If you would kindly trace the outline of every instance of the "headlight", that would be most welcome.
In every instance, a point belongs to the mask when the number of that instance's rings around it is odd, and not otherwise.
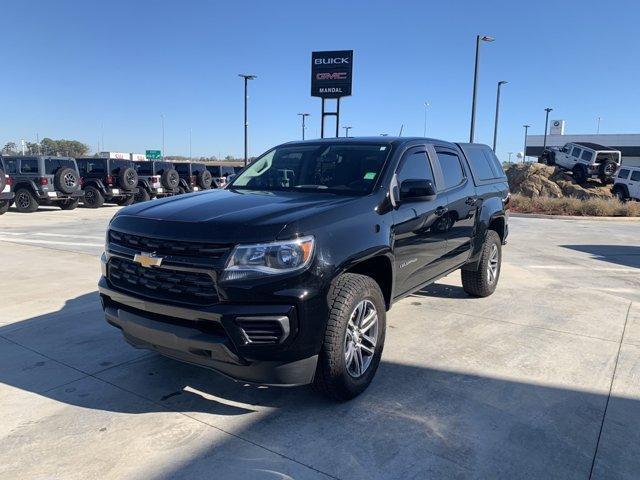
[[[306,268],[312,258],[314,247],[314,239],[311,235],[291,240],[260,244],[236,246],[227,263],[221,280],[239,280],[292,272]]]

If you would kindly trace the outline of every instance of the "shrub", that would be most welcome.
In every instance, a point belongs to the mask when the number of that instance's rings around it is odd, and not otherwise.
[[[512,211],[520,213],[534,213],[556,215],[591,216],[620,216],[633,217],[640,216],[640,203],[631,201],[623,203],[614,198],[594,198],[582,200],[577,198],[571,197],[554,198],[541,196],[532,198],[517,194],[513,194],[511,197],[510,207]]]

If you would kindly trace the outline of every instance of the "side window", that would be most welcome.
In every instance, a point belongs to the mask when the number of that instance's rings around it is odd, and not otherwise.
[[[453,152],[445,151],[438,151],[437,153],[444,178],[444,188],[446,189],[457,186],[463,182],[465,175],[458,155]]]
[[[420,151],[411,153],[404,157],[399,171],[397,173],[398,186],[405,180],[412,179],[429,180],[435,184],[433,173],[428,157],[425,151]]]
[[[89,160],[86,165],[86,169],[87,173],[96,174],[102,174],[106,173],[106,171],[105,162],[103,161],[97,160],[99,161],[93,161]]]
[[[189,173],[189,164],[185,163],[175,163],[174,165],[177,172],[181,175],[188,175]]]
[[[571,154],[573,157],[580,158],[581,151],[583,151],[580,148],[576,147],[574,147]]]
[[[21,173],[37,173],[38,171],[38,163],[37,159],[22,159],[20,163],[21,163]]]
[[[621,169],[618,173],[618,178],[623,179],[627,179],[629,175],[630,171],[629,169]]]
[[[18,167],[17,160],[15,159],[8,159],[3,161],[5,166],[5,173],[8,174],[17,174],[18,172]]]
[[[472,173],[476,181],[480,181],[491,180],[499,176],[503,176],[498,172],[496,172],[494,166],[492,165],[493,159],[489,157],[488,152],[486,152],[484,148],[472,147],[468,147],[464,149],[471,166]]]
[[[586,161],[589,162],[592,160],[593,156],[593,152],[585,150],[584,150],[582,154],[581,159]]]
[[[630,180],[633,181],[640,181],[640,171],[636,170],[632,172]]]

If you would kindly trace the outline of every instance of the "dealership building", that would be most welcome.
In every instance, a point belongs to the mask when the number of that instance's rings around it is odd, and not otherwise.
[[[587,142],[602,145],[622,152],[622,164],[630,166],[640,166],[640,134],[572,134],[570,135],[564,134],[564,121],[553,121],[549,135],[547,135],[546,146],[560,147],[569,142]],[[531,157],[538,157],[543,153],[544,135],[528,135],[526,143],[526,156]],[[562,122],[561,128],[554,128],[554,123]]]

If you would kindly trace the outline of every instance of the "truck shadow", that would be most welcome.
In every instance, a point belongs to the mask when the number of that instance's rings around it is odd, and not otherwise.
[[[625,266],[636,268],[640,268],[640,247],[631,245],[561,245],[561,247],[581,252],[590,254],[594,259]]]
[[[231,434],[209,448],[195,447],[179,462],[167,461],[161,473],[146,478],[196,478],[206,471],[216,471],[218,478],[288,478],[282,463],[294,462],[310,478],[321,472],[340,478],[517,478],[588,478],[608,396],[581,388],[566,388],[488,375],[383,360],[373,383],[363,395],[347,403],[336,403],[318,396],[309,387],[271,388],[236,383],[212,372],[128,347],[117,330],[105,324],[96,291],[70,300],[58,311],[0,327],[0,383],[20,390],[10,395],[32,394],[57,402],[54,416],[47,417],[35,410],[7,436],[35,452],[30,464],[37,464],[40,455],[54,455],[60,472],[78,472],[85,444],[96,442],[96,430],[82,429],[71,451],[58,451],[57,437],[65,434],[66,422],[75,423],[78,415],[89,418],[86,411],[133,414],[139,419],[115,432],[123,443],[116,449],[105,448],[100,455],[120,459],[132,430],[152,443],[154,427],[147,431],[144,414],[174,412],[185,414],[185,423],[194,420]],[[608,457],[595,463],[597,471],[619,475],[640,471],[640,402],[631,398],[611,397],[608,411],[615,423],[604,429],[599,453]],[[238,455],[238,444],[260,454]],[[105,429],[119,427],[102,414]],[[30,467],[23,464],[15,477],[24,476]],[[19,403],[10,400],[5,415]],[[22,408],[29,409],[29,395]]]

